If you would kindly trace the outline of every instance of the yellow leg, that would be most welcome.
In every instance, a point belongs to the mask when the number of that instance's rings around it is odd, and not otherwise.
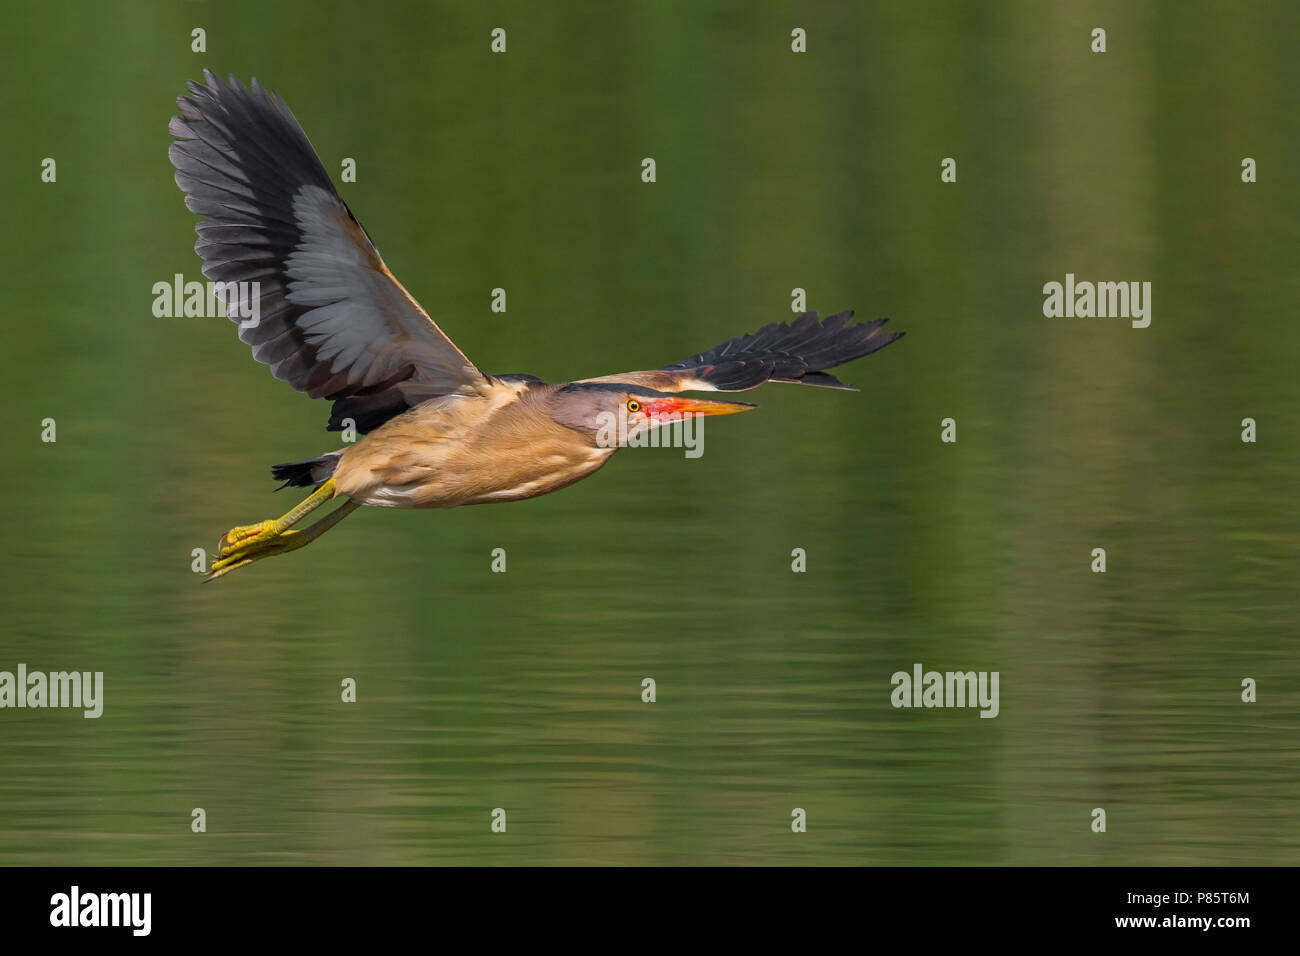
[[[204,582],[210,581],[262,558],[283,554],[305,546],[335,525],[360,506],[349,500],[325,517],[300,532],[289,528],[333,496],[333,484],[331,480],[281,518],[265,521],[255,525],[234,529],[221,539],[218,558]]]
[[[325,482],[309,496],[280,518],[265,520],[249,526],[237,526],[223,535],[218,544],[218,558],[225,558],[251,545],[269,540],[277,536],[334,496],[335,486],[332,478]]]

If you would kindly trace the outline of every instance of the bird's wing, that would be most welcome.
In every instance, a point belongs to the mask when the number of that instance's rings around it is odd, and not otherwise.
[[[231,74],[227,86],[205,69],[206,86],[192,81],[169,128],[177,139],[168,151],[188,208],[204,217],[196,226],[203,275],[220,283],[258,283],[258,322],[230,311],[256,360],[269,366],[273,375],[313,398],[327,397],[336,401],[329,426],[337,430],[348,417],[364,432],[419,401],[440,395],[481,393],[490,382],[447,337],[389,271],[369,237],[335,189],[312,145],[284,101],[254,80],[247,89]],[[232,296],[217,292],[229,306]]]
[[[768,381],[797,383],[837,389],[855,390],[824,371],[883,348],[905,334],[881,331],[886,318],[849,326],[853,311],[846,311],[819,321],[817,312],[804,313],[791,323],[774,323],[659,370],[637,371],[585,380],[591,382],[623,382],[666,392],[747,390]]]

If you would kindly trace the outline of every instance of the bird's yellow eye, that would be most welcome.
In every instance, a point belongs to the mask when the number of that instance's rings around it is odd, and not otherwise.
[[[629,399],[626,406],[629,413],[635,413],[640,411],[641,407],[640,403],[634,399]]]

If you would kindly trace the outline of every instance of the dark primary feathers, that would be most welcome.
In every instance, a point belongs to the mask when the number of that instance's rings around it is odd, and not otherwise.
[[[751,389],[767,381],[798,383],[836,389],[853,390],[825,371],[876,351],[903,337],[904,333],[883,332],[884,318],[852,326],[848,324],[854,313],[850,309],[820,321],[816,312],[805,313],[790,323],[773,323],[662,369],[622,373],[586,380],[592,382],[624,382],[667,392],[720,390],[731,391]]]
[[[883,318],[853,326],[847,325],[855,312],[850,310],[830,316],[820,323],[816,312],[804,313],[791,323],[772,323],[755,332],[729,340],[714,348],[664,368],[694,372],[694,377],[723,390],[746,390],[767,381],[793,382],[831,388],[852,389],[824,371],[872,353],[900,338],[904,333],[887,333],[879,331],[887,320]]]
[[[177,99],[181,115],[172,119],[169,130],[178,138],[168,151],[188,208],[204,217],[196,226],[204,276],[214,281],[260,283],[260,323],[239,333],[258,361],[268,365],[274,375],[311,396],[335,400],[329,427],[338,429],[351,417],[363,432],[424,399],[452,393],[472,394],[487,387],[487,380],[436,325],[389,272],[370,239],[339,195],[310,143],[288,107],[253,79],[249,90],[231,75],[227,86],[205,70],[206,85],[189,83],[189,96]]]

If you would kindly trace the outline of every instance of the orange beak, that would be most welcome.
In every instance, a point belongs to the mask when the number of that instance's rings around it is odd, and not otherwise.
[[[709,416],[734,414],[747,411],[757,407],[752,403],[715,401],[701,399],[681,398],[661,398],[643,402],[644,411],[653,419],[671,421],[692,415]]]

